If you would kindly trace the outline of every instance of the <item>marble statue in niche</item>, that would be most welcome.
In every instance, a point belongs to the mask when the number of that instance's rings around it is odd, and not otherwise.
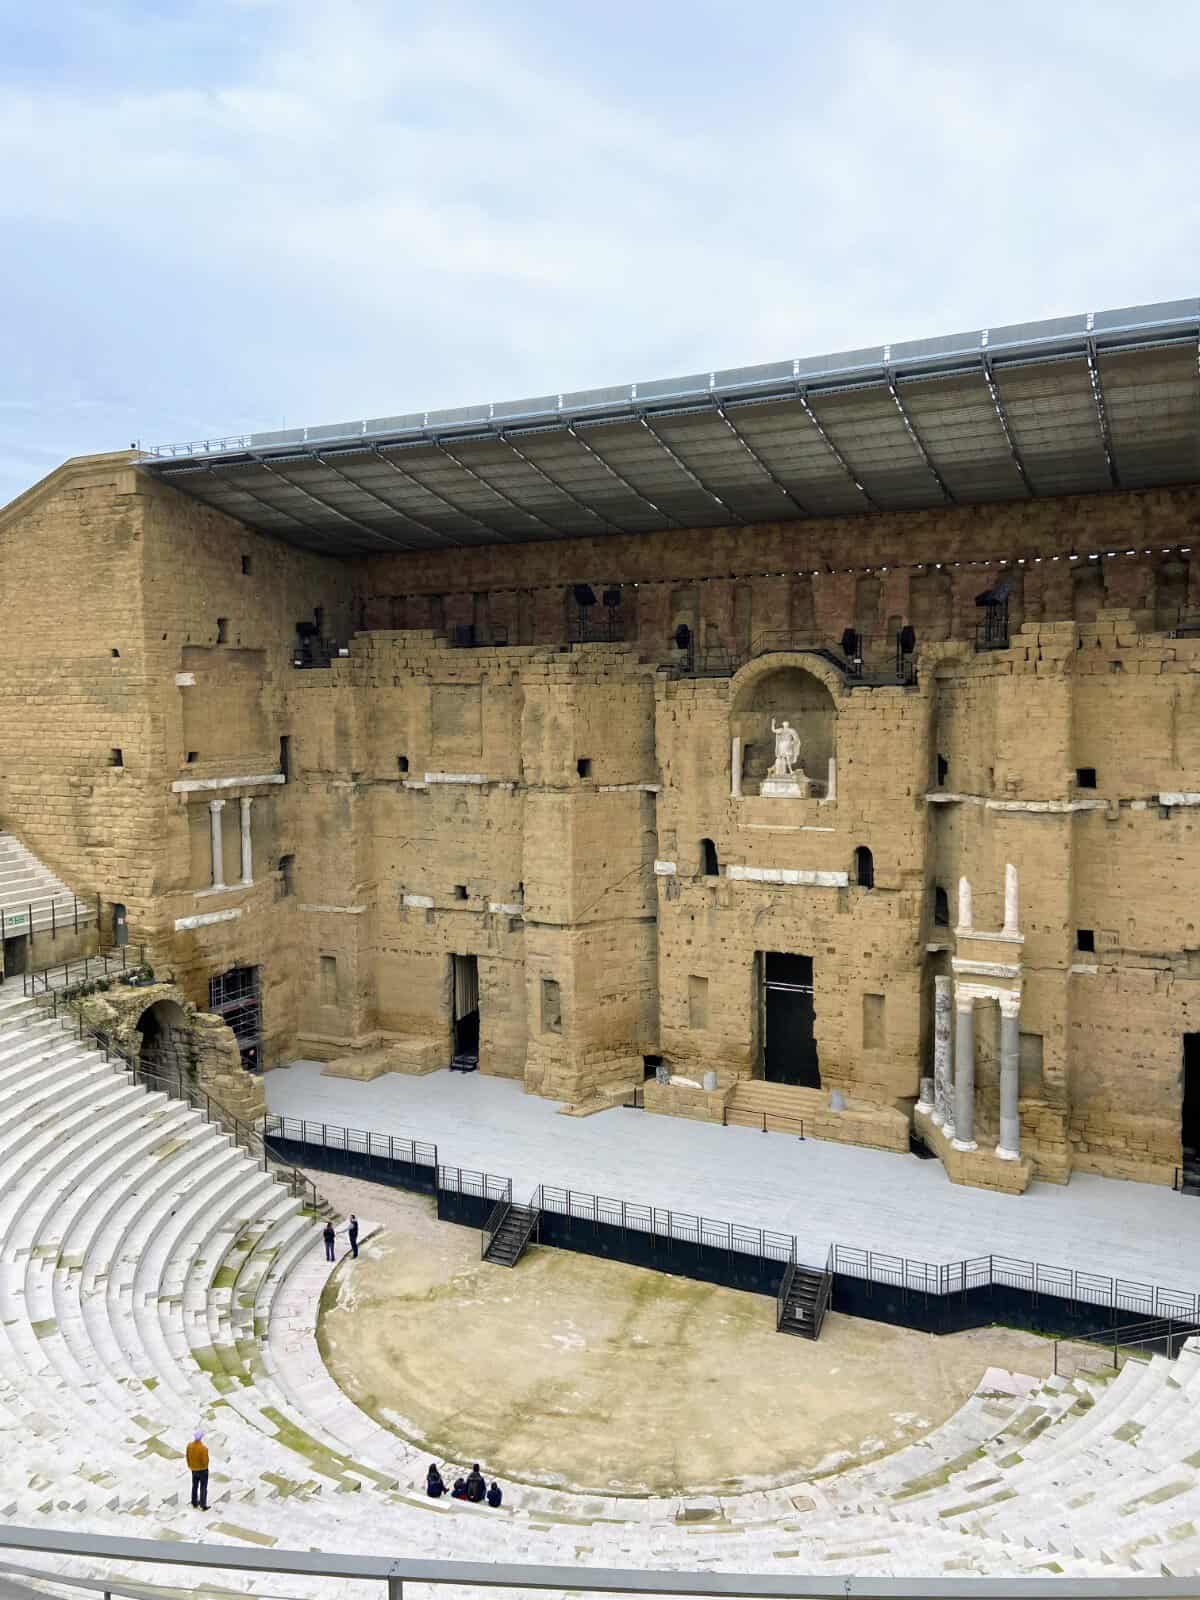
[[[775,739],[775,760],[760,784],[760,794],[765,797],[807,798],[812,792],[812,784],[799,765],[802,745],[798,732],[786,717],[777,723],[772,714],[769,727]]]

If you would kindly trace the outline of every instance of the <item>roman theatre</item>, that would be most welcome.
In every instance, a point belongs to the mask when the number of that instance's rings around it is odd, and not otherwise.
[[[1189,299],[630,385],[71,458],[0,511],[0,598],[8,653],[0,685],[0,1494],[8,1543],[91,1573],[70,1533],[159,1541],[156,1554],[111,1550],[123,1580],[194,1586],[160,1542],[530,1564],[571,1571],[1188,1576],[1200,1565],[1200,1460],[1195,1454],[1200,1160],[1200,301]],[[428,1459],[463,1472],[476,1454],[510,1496],[498,1512],[425,1500]],[[198,1422],[213,1444],[215,1516],[200,1524],[168,1483]],[[297,1562],[221,1580],[248,1593],[320,1596],[354,1573]],[[361,1217],[362,1253],[347,1258],[349,1213]]]

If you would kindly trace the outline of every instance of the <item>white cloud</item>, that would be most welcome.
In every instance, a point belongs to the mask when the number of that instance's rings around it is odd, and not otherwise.
[[[1142,7],[1138,39],[1123,7],[1009,8],[1001,31],[932,0],[899,13],[878,3],[840,13],[764,0],[731,18],[722,8],[659,0],[678,28],[621,3],[551,32],[535,4],[502,13],[480,7],[226,0],[179,23],[139,15],[132,4],[86,14],[95,71],[11,80],[0,100],[0,220],[20,302],[0,358],[38,403],[30,422],[1,424],[0,498],[25,486],[14,460],[124,444],[134,431],[150,439],[394,412],[664,375],[1187,293],[1200,238],[1192,191],[1197,115],[1177,87],[1195,61],[1184,5]]]

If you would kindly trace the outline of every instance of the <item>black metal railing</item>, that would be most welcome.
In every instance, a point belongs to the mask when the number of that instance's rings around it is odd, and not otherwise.
[[[776,1331],[780,1330],[782,1326],[787,1303],[795,1278],[797,1269],[795,1262],[789,1262],[784,1272],[776,1298]]]
[[[56,998],[70,998],[78,986],[97,980],[107,980],[112,973],[139,972],[145,965],[145,950],[143,945],[129,946],[117,946],[97,955],[57,963],[22,975],[23,992],[26,997],[55,994]]]
[[[76,932],[93,921],[93,909],[90,903],[74,895],[67,896],[32,898],[15,907],[0,908],[0,940],[19,937],[25,934],[49,933],[53,940],[59,933]]]
[[[1088,1347],[1087,1363],[1093,1365],[1100,1348],[1108,1352],[1113,1370],[1119,1369],[1123,1359],[1161,1354],[1174,1360],[1187,1339],[1200,1333],[1200,1321],[1182,1321],[1172,1318],[1157,1318],[1131,1324],[1112,1325],[1054,1339],[1053,1370],[1055,1375],[1069,1375],[1085,1363],[1081,1355],[1071,1350],[1072,1346]]]
[[[814,655],[837,669],[847,684],[872,687],[913,686],[918,682],[914,654],[903,650],[891,636],[867,636],[848,633],[836,641],[813,631],[781,628],[762,631],[745,646],[718,646],[698,647],[692,641],[674,665],[679,677],[729,677],[750,661],[765,654],[785,652]]]
[[[512,1203],[512,1180],[481,1171],[446,1165],[437,1165],[437,1188],[448,1192]]]
[[[263,1134],[199,1085],[188,1081],[182,1072],[164,1073],[149,1069],[102,1030],[86,1025],[80,1014],[67,1012],[58,1020],[82,1043],[92,1043],[102,1050],[106,1062],[117,1061],[130,1075],[133,1082],[183,1101],[202,1114],[207,1122],[219,1127],[266,1172],[273,1173],[293,1195],[315,1212],[321,1208],[321,1198],[313,1182],[298,1168],[269,1151]],[[52,998],[58,999],[58,991],[51,991]]]
[[[438,1149],[435,1143],[390,1134],[350,1128],[299,1118],[294,1118],[268,1112],[262,1122],[265,1137],[318,1145],[323,1148],[347,1152],[353,1154],[434,1168],[438,1167]]]
[[[796,1237],[634,1201],[616,1199],[567,1188],[543,1184],[538,1187],[530,1203],[534,1209],[686,1243],[737,1252],[783,1262],[796,1261]]]
[[[510,1201],[502,1198],[495,1205],[489,1215],[482,1231],[481,1246],[481,1259],[485,1259],[495,1236],[499,1232],[512,1209]]]
[[[1200,1299],[1195,1292],[1167,1290],[1153,1284],[997,1254],[987,1255],[951,1263],[931,1263],[885,1252],[866,1250],[834,1243],[831,1247],[830,1267],[835,1272],[918,1293],[941,1296],[960,1295],[977,1288],[1008,1287],[1144,1316],[1200,1321]]]

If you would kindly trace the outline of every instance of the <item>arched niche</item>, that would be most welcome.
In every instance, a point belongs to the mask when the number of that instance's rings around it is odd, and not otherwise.
[[[735,677],[731,719],[731,738],[740,740],[742,792],[756,795],[775,758],[775,737],[770,723],[788,721],[801,739],[798,769],[812,781],[814,795],[826,796],[831,762],[836,755],[836,706],[834,696],[821,673],[793,660],[770,665],[760,660],[745,669]]]
[[[163,998],[146,1008],[138,1018],[136,1028],[141,1037],[139,1056],[142,1066],[148,1070],[177,1070],[179,1066],[190,1062],[189,1035],[189,1020],[183,1008],[174,1000]]]

